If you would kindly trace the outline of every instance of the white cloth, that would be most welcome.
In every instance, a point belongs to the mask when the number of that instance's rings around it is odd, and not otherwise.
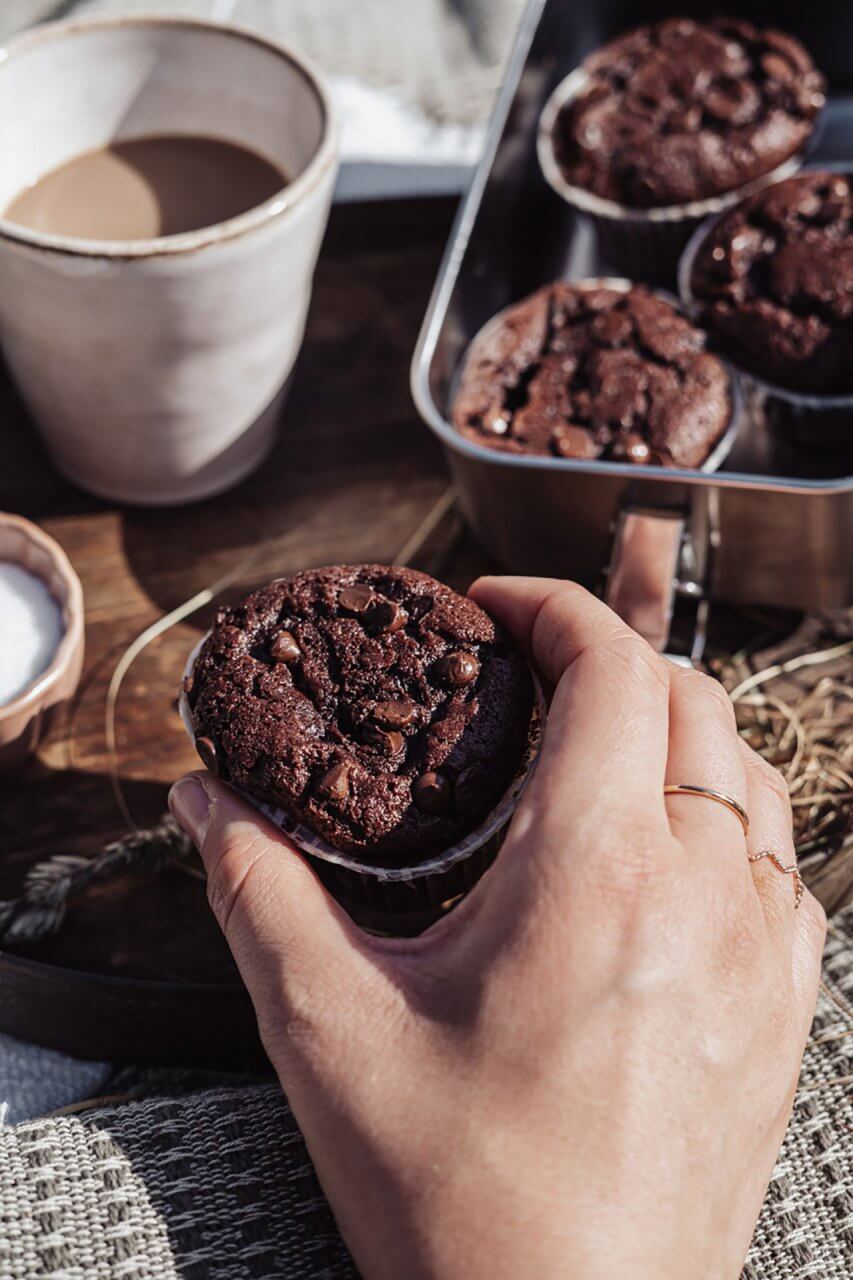
[[[8,0],[0,6],[0,39],[31,23],[55,17],[161,11],[231,21],[280,40],[311,59],[328,78],[342,128],[342,169],[336,198],[347,200],[461,191],[481,147],[484,126],[525,0],[355,0],[184,0],[162,5],[154,0]]]

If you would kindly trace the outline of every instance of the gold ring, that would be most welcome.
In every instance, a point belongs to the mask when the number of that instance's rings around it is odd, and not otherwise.
[[[805,886],[797,864],[786,865],[775,851],[768,849],[764,849],[754,854],[748,855],[749,863],[756,863],[764,858],[768,858],[781,873],[794,876],[795,902],[795,910],[799,908],[805,890]]]
[[[664,786],[664,795],[680,795],[691,796],[709,799],[722,805],[737,816],[742,826],[745,836],[749,833],[749,818],[744,808],[733,798],[721,792],[704,787],[686,784],[669,784]]]

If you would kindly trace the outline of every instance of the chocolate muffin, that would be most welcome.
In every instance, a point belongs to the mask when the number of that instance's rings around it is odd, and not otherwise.
[[[467,439],[499,451],[694,468],[703,463],[727,428],[732,411],[729,375],[720,359],[706,350],[706,337],[673,306],[642,285],[623,290],[556,281],[506,310],[474,339],[468,353],[453,406],[453,424]]]
[[[801,43],[792,36],[743,21],[718,18],[705,23],[679,18],[638,28],[607,45],[583,62],[587,86],[565,104],[556,121],[553,140],[556,159],[568,183],[630,208],[647,209],[682,205],[732,192],[774,170],[805,147],[825,98],[825,81]]]
[[[283,809],[339,851],[356,856],[368,865],[409,866],[450,847],[484,820],[515,778],[526,752],[534,700],[533,678],[525,661],[482,609],[432,578],[407,568],[366,565],[312,570],[262,588],[236,606],[221,611],[196,660],[188,694],[199,753],[207,766],[258,801]]]
[[[714,225],[699,247],[690,272],[689,290],[705,321],[743,367],[786,389],[830,395],[853,393],[853,179],[849,176],[814,170],[767,188],[742,202]]]

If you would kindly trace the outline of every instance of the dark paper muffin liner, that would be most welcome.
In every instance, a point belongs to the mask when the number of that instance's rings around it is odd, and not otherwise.
[[[513,815],[533,771],[539,751],[546,715],[544,694],[533,671],[535,698],[524,755],[514,778],[506,792],[479,826],[451,847],[408,867],[373,866],[326,843],[320,836],[283,809],[260,802],[229,782],[233,789],[292,840],[309,861],[323,885],[361,927],[373,932],[399,936],[417,935],[447,912],[473,887],[496,858]],[[184,686],[191,675],[199,652],[208,635],[204,635],[189,655],[179,698],[179,711],[187,734],[195,746],[195,734],[190,705]]]
[[[853,473],[853,394],[846,396],[819,396],[796,392],[768,383],[743,369],[740,375],[753,403],[761,407],[769,430],[782,443],[800,452],[819,453],[828,459],[845,460]]]
[[[597,195],[568,181],[561,170],[553,145],[554,130],[561,108],[586,90],[589,80],[588,73],[579,66],[557,85],[542,111],[537,138],[538,157],[544,177],[553,190],[593,226],[599,253],[608,265],[638,280],[671,285],[675,282],[679,258],[695,229],[708,217],[728,209],[753,192],[797,173],[815,144],[822,126],[823,114],[818,115],[806,146],[770,171],[735,190],[718,196],[674,206],[646,209],[637,209]]]
[[[738,377],[730,362],[723,357],[719,357],[728,375],[730,398],[730,417],[725,429],[702,464],[696,469],[705,473],[713,473],[721,467],[733,447],[743,416],[743,396]],[[488,336],[492,330],[500,326],[516,304],[511,304],[497,313],[486,322],[471,341],[451,383],[451,400],[455,399],[465,362],[473,344]],[[621,292],[628,292],[637,282],[621,277],[600,276],[568,281],[574,289],[593,290],[603,288]],[[682,312],[686,312],[678,297],[665,289],[654,288],[655,295]],[[598,469],[609,466],[629,467],[635,464],[615,463],[599,459],[590,462],[580,459],[572,459],[575,465],[590,465]],[[661,469],[655,466],[637,466],[636,470],[647,473]],[[492,454],[488,446],[476,444],[484,453]]]
[[[848,458],[853,468],[853,394],[825,396],[788,389],[772,383],[738,364],[737,369],[748,403],[763,410],[767,425],[772,434],[783,443],[799,451],[818,451],[831,457]],[[678,271],[679,292],[683,308],[696,323],[702,323],[701,308],[693,294],[692,281],[694,264],[700,248],[723,215],[724,211],[708,219],[692,234],[679,262]]]

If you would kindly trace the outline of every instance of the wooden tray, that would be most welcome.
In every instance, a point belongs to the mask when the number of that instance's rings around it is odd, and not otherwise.
[[[105,736],[105,696],[115,666],[130,643],[154,622],[239,565],[244,567],[225,596],[233,597],[275,576],[333,561],[394,560],[442,504],[448,484],[439,450],[415,414],[408,395],[409,361],[455,210],[451,201],[418,201],[336,208],[321,258],[307,335],[276,451],[257,475],[224,497],[185,508],[156,511],[112,508],[71,489],[52,469],[11,386],[0,375],[0,413],[5,436],[0,482],[0,507],[35,518],[65,547],[81,577],[87,604],[87,659],[80,691],[32,762],[16,777],[0,777],[0,900],[18,896],[28,867],[59,852],[92,855],[128,830],[115,796]],[[206,902],[202,881],[175,870],[93,886],[73,904],[59,934],[37,945],[0,953],[0,1030],[83,1058],[143,1064],[254,1067],[263,1059],[251,1005]],[[176,692],[186,655],[211,620],[213,604],[157,638],[133,661],[117,703],[117,770],[123,798],[137,825],[150,827],[162,816],[170,782],[197,763],[177,715]],[[452,517],[419,545],[417,564],[460,589],[492,565]],[[717,646],[730,652],[768,626],[767,616],[750,617],[716,608],[711,616]],[[852,858],[824,894],[827,904],[842,902],[853,879]]]
[[[29,866],[59,852],[92,854],[127,830],[114,794],[105,736],[105,694],[116,664],[130,642],[157,619],[255,554],[227,594],[232,597],[274,576],[324,562],[392,559],[444,494],[447,482],[440,454],[410,405],[408,365],[454,212],[454,202],[430,200],[335,209],[320,262],[306,341],[274,454],[255,476],[224,497],[189,507],[156,511],[115,508],[88,498],[62,481],[46,458],[9,381],[0,381],[5,463],[0,473],[0,507],[35,518],[64,546],[82,579],[86,601],[87,659],[78,696],[24,772],[0,779],[0,899],[17,897]],[[95,886],[71,906],[62,931],[47,941],[0,954],[0,1030],[83,1058],[144,1063],[240,1066],[257,1063],[261,1053],[250,1003],[206,903],[203,884],[185,873],[171,872]],[[168,785],[197,762],[177,715],[175,697],[186,654],[211,621],[213,605],[152,642],[131,665],[117,703],[117,766],[122,792],[136,824],[150,826],[164,813]],[[465,539],[447,556],[440,552],[442,574],[462,587],[487,563]]]

